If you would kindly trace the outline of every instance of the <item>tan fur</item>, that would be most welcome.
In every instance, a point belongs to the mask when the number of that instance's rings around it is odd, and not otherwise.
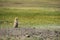
[[[18,18],[17,16],[14,20],[14,25],[12,25],[16,28],[18,28]]]

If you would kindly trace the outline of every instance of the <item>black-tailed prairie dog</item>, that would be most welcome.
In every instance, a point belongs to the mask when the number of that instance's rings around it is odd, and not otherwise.
[[[18,28],[18,17],[15,17],[14,22],[14,23],[13,27]]]

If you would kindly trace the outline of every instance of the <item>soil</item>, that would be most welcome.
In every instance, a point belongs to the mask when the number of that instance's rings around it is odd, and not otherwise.
[[[26,38],[30,38],[30,39],[33,38],[39,38],[35,40],[60,40],[60,29],[53,30],[47,29],[34,28],[4,28],[0,29],[0,40],[2,37],[7,38],[9,37],[11,39],[13,36],[14,38],[15,39],[19,38],[21,40],[25,40]],[[16,37],[17,37],[18,38],[16,38]],[[28,40],[29,40],[29,39],[28,39]]]

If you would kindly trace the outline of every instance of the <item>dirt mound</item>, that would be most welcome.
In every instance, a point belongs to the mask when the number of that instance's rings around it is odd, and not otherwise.
[[[11,28],[7,29],[0,29],[0,38],[3,37],[7,38],[8,36],[11,40],[13,36],[14,38],[15,36],[14,40],[15,39],[17,38],[15,37],[19,38],[21,40],[25,40],[27,40],[26,39],[27,38],[31,38],[29,39],[27,39],[28,40],[32,39],[31,40],[33,40],[35,37],[36,39],[37,40],[60,40],[60,31],[58,30],[54,30],[44,29],[32,28]]]

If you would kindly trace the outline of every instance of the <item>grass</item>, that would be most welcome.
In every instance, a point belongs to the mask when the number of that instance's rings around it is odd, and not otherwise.
[[[0,0],[0,6],[3,7],[46,7],[44,8],[49,7],[47,8],[51,7],[56,8],[60,8],[60,0]]]
[[[19,23],[19,27],[23,26],[27,27],[26,26],[30,27],[40,25],[39,28],[42,24],[43,26],[48,25],[59,25],[60,23],[60,11],[58,9],[48,8],[13,8],[9,7],[11,8],[0,8],[0,27],[5,27],[3,26],[8,27],[6,26],[11,27],[12,27],[13,23],[15,17],[18,17],[19,21],[18,19]]]

